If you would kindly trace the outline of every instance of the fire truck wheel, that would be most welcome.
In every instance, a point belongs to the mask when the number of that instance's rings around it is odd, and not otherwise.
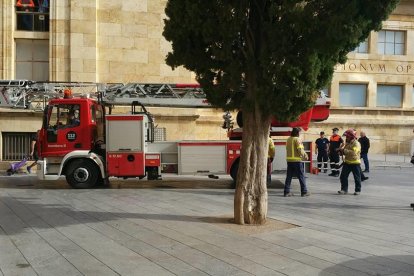
[[[236,116],[236,121],[239,127],[242,128],[243,126],[243,122],[242,111],[238,111],[237,115]]]
[[[230,176],[232,177],[233,181],[232,188],[235,188],[236,186],[237,174],[239,167],[239,160],[241,159],[237,159],[233,164],[230,170]]]
[[[66,171],[66,179],[69,184],[72,188],[81,189],[85,189],[92,188],[96,186],[99,178],[99,172],[97,166],[90,161],[84,160],[76,160],[70,163]]]
[[[157,180],[159,176],[158,173],[158,168],[156,167],[147,167],[147,179],[150,180]]]

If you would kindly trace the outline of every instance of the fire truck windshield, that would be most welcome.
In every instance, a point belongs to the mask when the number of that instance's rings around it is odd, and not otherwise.
[[[47,129],[59,129],[76,127],[80,125],[80,106],[77,104],[62,104],[58,105],[53,105],[49,107],[49,117]]]

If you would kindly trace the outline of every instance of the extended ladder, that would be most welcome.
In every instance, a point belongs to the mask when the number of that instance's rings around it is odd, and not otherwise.
[[[150,84],[146,83],[142,84],[138,83],[118,84],[91,83],[83,82],[37,82],[26,80],[4,80],[0,82],[0,107],[33,109],[38,110],[43,110],[49,99],[54,98],[62,97],[65,90],[70,89],[73,95],[88,95],[92,97],[97,97],[99,93],[101,100],[108,105],[125,105],[137,101],[147,106],[195,107],[210,107],[205,94],[198,84]]]
[[[198,84],[149,84],[130,83],[124,84],[106,85],[102,91],[102,96],[105,103],[114,105],[121,104],[127,104],[134,101],[138,101],[147,106],[160,106],[183,107],[210,107],[210,105],[207,101],[205,94]]]

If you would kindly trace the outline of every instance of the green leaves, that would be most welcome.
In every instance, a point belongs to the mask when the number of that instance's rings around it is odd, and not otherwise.
[[[279,0],[257,0],[253,1],[241,0],[191,0],[169,0],[167,4],[164,37],[172,43],[173,51],[167,55],[167,64],[173,67],[182,66],[196,73],[197,79],[205,90],[211,103],[224,109],[247,109],[257,104],[264,114],[276,116],[280,120],[292,120],[313,105],[316,93],[330,82],[333,74],[333,68],[336,64],[345,62],[347,53],[368,37],[371,30],[379,30],[382,22],[395,7],[399,0],[311,0],[307,1]]]

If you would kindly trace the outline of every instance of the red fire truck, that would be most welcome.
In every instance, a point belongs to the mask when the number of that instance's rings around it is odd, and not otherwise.
[[[92,98],[87,95],[70,96],[71,89],[60,89],[70,85],[66,83],[53,86],[55,97],[48,101],[44,108],[42,128],[38,132],[38,152],[40,158],[37,171],[39,179],[52,180],[64,176],[69,184],[74,188],[91,188],[104,183],[111,177],[134,178],[153,180],[161,178],[161,166],[176,165],[172,170],[182,174],[206,173],[229,174],[234,178],[237,174],[241,143],[237,141],[200,141],[154,142],[154,119],[142,103],[148,105],[205,107],[208,105],[199,87],[192,85],[139,84],[111,85],[100,91],[97,98]],[[19,105],[22,97],[25,107],[29,106],[31,93],[42,91],[39,87],[25,91],[30,85],[18,83],[18,87],[26,87],[22,90],[12,89],[14,97],[6,97],[3,88],[2,93],[8,104]],[[309,110],[299,122],[286,124],[278,122],[272,132],[274,134],[285,134],[293,125],[307,129],[313,110]],[[110,114],[110,106],[131,103],[131,111],[126,114]],[[329,101],[325,100],[322,105],[324,111],[323,118],[329,111]],[[230,128],[229,137],[235,133],[241,133]],[[52,93],[50,88],[44,90],[49,97]]]

